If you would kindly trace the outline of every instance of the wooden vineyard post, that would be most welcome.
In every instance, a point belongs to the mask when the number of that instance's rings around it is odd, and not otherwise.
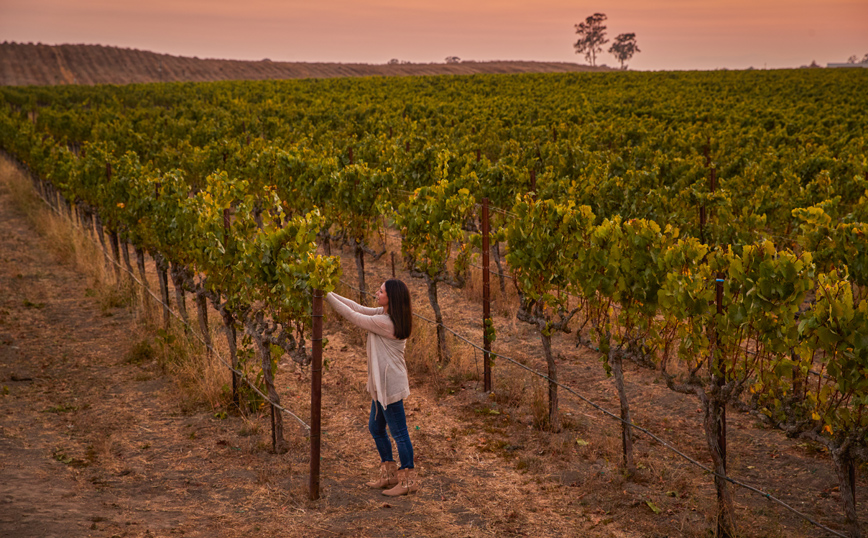
[[[727,441],[726,436],[726,407],[722,406],[720,413],[720,419],[717,426],[718,430],[717,432],[722,454],[724,469],[726,469]],[[724,274],[718,271],[716,278],[715,285],[716,291],[716,311],[719,316],[723,314],[723,290]],[[719,356],[716,361],[715,369],[719,371],[720,373],[716,381],[718,387],[722,388],[725,383],[726,371],[726,366],[724,361]],[[715,324],[715,342],[719,342],[718,327]]]
[[[364,252],[360,247],[356,249],[356,258],[357,270],[360,277],[359,286],[359,304],[363,305],[363,306],[367,304],[366,297],[366,285],[364,277],[365,273]]]
[[[393,279],[396,278],[395,267],[395,254],[393,250],[390,254],[391,260],[391,274]]]
[[[111,249],[112,257],[114,261],[113,265],[116,282],[119,284],[121,280],[120,251],[120,241],[117,232],[113,229],[109,229],[108,235],[109,237],[109,244]]]
[[[726,411],[724,406],[721,410],[721,421],[718,426],[719,436],[724,464],[726,466]],[[715,286],[716,292],[716,310],[718,315],[723,314],[723,281],[724,277],[723,273],[718,272],[716,278]],[[720,373],[719,379],[717,380],[718,386],[722,386],[725,382],[725,365],[723,361],[719,359],[715,366]],[[714,193],[716,189],[716,172],[715,168],[711,168],[710,173],[710,192]],[[719,342],[718,328],[715,324],[715,342]]]
[[[321,290],[315,289],[313,293],[312,316],[312,351],[311,374],[311,407],[310,434],[311,446],[309,487],[311,500],[317,500],[320,496],[321,408],[322,352],[323,295]]]
[[[111,270],[112,263],[111,262],[111,256],[109,252],[109,248],[106,243],[104,225],[99,213],[94,213],[94,221],[97,237],[101,246],[104,257],[105,271],[107,275]]]
[[[131,283],[133,282],[133,278],[134,272],[133,268],[131,264],[131,260],[129,252],[129,245],[126,237],[122,236],[119,238],[120,242],[119,244],[126,271],[127,269],[127,280]]]
[[[487,197],[482,199],[482,265],[483,287],[483,336],[484,350],[483,354],[484,362],[484,392],[492,392],[491,359],[491,349],[490,332],[492,324],[490,309],[490,281],[489,258],[490,242],[489,233],[489,200]]]
[[[699,207],[699,238],[701,243],[707,244],[705,234],[705,228],[707,220],[706,209],[705,202]],[[706,168],[709,169],[711,164],[710,153],[710,140],[704,149],[705,163]],[[714,180],[712,175],[710,179],[711,192],[714,192]]]
[[[726,442],[726,404],[712,393],[708,414],[706,420],[712,420],[710,434],[713,442],[711,446],[716,473],[714,479],[718,506],[716,528],[716,537],[736,537],[736,531],[732,500],[727,481]],[[720,337],[716,323],[711,336],[714,341],[711,347],[712,357],[712,368],[711,383],[716,385],[716,389],[711,389],[719,394],[726,381],[726,367],[719,353],[720,343]],[[724,274],[718,272],[715,279],[716,305],[716,311],[719,316],[723,313],[723,290]]]
[[[536,176],[536,171],[533,169],[531,169],[530,172],[531,191],[533,194],[533,199],[535,200],[537,199]]]
[[[119,240],[118,235],[113,226],[109,230],[109,241],[114,261],[114,272],[117,284],[119,284],[121,279],[120,272],[120,263]],[[110,184],[112,175],[112,167],[110,161],[106,161],[106,182]]]
[[[168,331],[170,326],[170,302],[168,288],[168,265],[164,257],[158,253],[154,253],[152,257],[154,260],[158,277],[163,314],[163,320],[164,330]]]
[[[710,173],[709,180],[710,191],[713,195],[715,191],[717,182],[716,177],[716,169],[711,164],[710,149],[710,140],[705,149],[706,168],[708,168]],[[707,211],[705,204],[703,203],[699,210],[699,216],[700,220],[699,229],[700,243],[707,244],[705,230],[708,218]]]
[[[477,147],[476,154],[476,162],[480,162],[481,160],[481,150],[478,148]]]
[[[732,501],[726,477],[727,473],[726,406],[719,398],[712,396],[709,410],[712,429],[713,442],[719,455],[719,467],[714,479],[718,505],[716,537],[734,537],[736,532]],[[716,387],[713,391],[719,394],[726,383],[726,366],[720,352],[720,337],[719,328],[715,320],[709,338],[713,340],[711,347],[711,381]],[[723,315],[723,286],[725,275],[717,271],[715,279],[715,300],[717,317]],[[709,169],[709,190],[713,195],[717,186],[716,169],[711,165],[710,139],[705,151],[706,165]],[[705,242],[705,227],[707,217],[714,215],[703,206],[701,210],[701,242]]]
[[[276,426],[275,409],[274,404],[270,404],[271,421],[272,443],[272,449],[274,453],[277,453],[277,445]]]
[[[144,250],[140,246],[133,245],[134,250],[136,257],[137,266],[142,284],[142,306],[147,316],[150,318],[150,300],[149,302],[150,289],[146,275],[144,254]]]
[[[354,163],[354,153],[353,148],[354,147],[350,146],[348,151],[349,163],[351,165],[355,164]]]
[[[195,292],[195,297],[197,308],[199,328],[206,348],[207,356],[212,357],[212,345],[208,323],[208,319],[207,302],[204,288],[200,288]]]
[[[237,406],[240,402],[238,390],[239,383],[237,351],[235,350],[236,338],[234,327],[234,317],[229,313],[224,310],[223,315],[224,324],[229,342],[232,362],[232,389],[233,401]],[[224,236],[223,241],[224,250],[228,253],[229,245],[230,217],[230,208],[224,208],[223,213]]]

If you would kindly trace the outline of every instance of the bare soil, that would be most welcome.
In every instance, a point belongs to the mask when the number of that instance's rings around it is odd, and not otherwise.
[[[118,84],[189,81],[196,82],[232,80],[249,80],[383,76],[446,75],[541,73],[586,71],[610,71],[608,67],[594,67],[566,62],[507,61],[415,64],[368,64],[224,60],[183,57],[140,50],[98,45],[50,45],[27,43],[1,43],[0,48],[0,85],[19,86],[27,85],[100,84]]]
[[[716,507],[712,478],[644,436],[635,442],[639,474],[627,480],[619,470],[620,433],[617,424],[561,392],[564,431],[551,434],[535,426],[545,406],[544,386],[500,359],[495,365],[495,394],[481,392],[481,354],[452,340],[453,364],[439,371],[430,359],[435,337],[425,322],[418,322],[408,347],[412,394],[405,403],[422,487],[417,495],[390,500],[362,486],[377,466],[376,452],[366,428],[370,400],[364,389],[366,376],[363,335],[327,312],[323,399],[322,498],[308,500],[308,442],[305,429],[287,417],[288,454],[272,454],[268,413],[242,412],[191,395],[158,357],[137,360],[131,349],[145,341],[161,346],[139,308],[106,304],[93,277],[57,257],[57,251],[12,202],[8,183],[0,181],[0,414],[0,536],[40,537],[199,536],[471,536],[710,537]],[[840,532],[844,523],[829,455],[763,427],[752,416],[729,410],[729,469],[733,476],[762,487]],[[625,373],[635,421],[667,439],[698,460],[708,464],[698,401],[668,391],[655,372],[628,365]],[[827,536],[777,505],[744,490],[734,490],[738,522],[744,537]],[[613,411],[618,408],[616,391],[593,353],[575,346],[571,335],[556,336],[562,381]],[[498,337],[494,350],[543,371],[541,344],[531,328],[515,320],[499,291],[495,293]],[[478,281],[465,291],[440,290],[447,324],[474,341],[481,340]],[[276,381],[284,404],[305,419],[309,410],[309,371],[282,361]],[[389,256],[368,264],[368,283],[378,283],[390,274]],[[431,314],[421,282],[405,277],[415,296],[415,307],[423,315]],[[347,281],[355,281],[349,253],[343,255]],[[864,499],[865,479],[859,473],[857,499]],[[862,521],[867,520],[864,502],[859,508]]]

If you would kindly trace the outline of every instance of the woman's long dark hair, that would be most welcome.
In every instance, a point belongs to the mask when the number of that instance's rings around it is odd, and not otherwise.
[[[390,279],[385,282],[385,289],[388,300],[388,314],[394,326],[395,330],[394,334],[397,339],[402,340],[409,338],[412,331],[412,313],[410,293],[406,285],[403,281],[396,279]]]

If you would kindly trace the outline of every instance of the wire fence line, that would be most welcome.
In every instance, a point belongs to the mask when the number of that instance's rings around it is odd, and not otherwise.
[[[637,425],[631,421],[627,421],[586,397],[571,387],[560,382],[552,380],[549,376],[526,365],[517,360],[501,354],[486,350],[446,325],[427,318],[413,311],[414,316],[436,326],[441,327],[476,350],[489,353],[498,359],[502,359],[563,389],[605,415],[644,434],[693,465],[712,475],[723,479],[735,485],[762,496],[776,503],[817,527],[839,537],[844,538],[848,537],[823,525],[797,509],[760,488],[742,482],[727,475],[721,475],[709,467],[695,460],[667,441],[654,434],[646,428]],[[362,291],[341,279],[341,283],[357,292]]]
[[[245,372],[236,369],[210,344],[187,322],[179,316],[171,306],[163,302],[161,298],[157,297],[152,290],[141,281],[137,276],[115,260],[99,243],[87,234],[83,235],[99,250],[103,253],[105,258],[129,275],[157,304],[161,305],[179,322],[184,326],[229,370],[239,376],[248,386],[268,403],[277,409],[299,422],[305,429],[310,430],[310,426],[289,409],[273,401],[252,382],[248,378]],[[57,215],[63,219],[67,218],[37,191],[37,196]]]
[[[449,327],[414,312],[414,316],[436,326],[439,326],[476,350],[487,352],[561,388],[578,398],[601,413],[646,435],[686,461],[707,473],[725,480],[735,485],[762,496],[786,509],[815,526],[833,535],[843,538],[849,538],[844,534],[840,533],[816,521],[806,514],[760,488],[742,482],[727,475],[721,475],[712,469],[690,457],[670,443],[645,428],[628,421],[606,409],[569,386],[553,380],[548,376],[510,357],[486,350]],[[235,369],[182,318],[168,305],[159,298],[135,275],[111,256],[99,243],[87,234],[84,235],[104,254],[105,258],[129,275],[131,279],[144,289],[155,302],[163,306],[203,344],[226,368],[235,373],[260,396],[275,408],[295,419],[309,431],[311,427],[290,410],[274,402],[246,377],[246,373]],[[67,218],[56,208],[37,190],[37,196],[56,214],[61,218]],[[342,284],[360,293],[361,290],[342,280]]]

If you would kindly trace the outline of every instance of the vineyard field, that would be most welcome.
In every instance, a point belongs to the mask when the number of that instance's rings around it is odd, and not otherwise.
[[[695,480],[689,487],[716,533],[732,535],[743,525],[771,537],[770,522],[781,521],[786,534],[861,536],[861,467],[868,459],[868,124],[864,69],[787,71],[610,73],[435,77],[0,89],[0,146],[31,173],[35,188],[64,220],[94,238],[108,261],[144,278],[192,326],[197,311],[203,341],[226,339],[231,363],[257,392],[233,390],[232,397],[291,407],[301,388],[286,384],[286,364],[303,373],[310,362],[312,290],[365,295],[392,270],[413,283],[415,302],[426,326],[416,368],[426,409],[446,403],[491,416],[503,442],[482,435],[478,449],[511,462],[504,448],[547,442],[551,462],[513,461],[519,473],[569,476],[584,484],[603,457],[625,496],[639,483],[647,497],[621,512],[632,519],[641,508],[661,513],[648,484],[674,471],[684,481],[690,461],[706,474],[706,494]],[[495,316],[482,320],[480,249],[490,229]],[[483,333],[494,342],[494,390],[489,396],[468,390],[478,375]],[[810,492],[780,485],[821,462],[835,486],[812,483]],[[294,425],[284,429],[284,413],[277,412],[271,429],[276,455],[298,448]],[[795,498],[827,498],[833,486],[840,509],[834,516]],[[774,470],[778,444],[795,458],[788,478]],[[599,451],[581,450],[604,422],[608,431]],[[581,407],[583,386],[612,413]],[[667,511],[690,523],[686,537],[706,523],[683,517],[684,503]],[[509,442],[526,422],[537,441]],[[491,221],[481,219],[481,204],[491,204]],[[164,331],[174,324],[164,310]]]

